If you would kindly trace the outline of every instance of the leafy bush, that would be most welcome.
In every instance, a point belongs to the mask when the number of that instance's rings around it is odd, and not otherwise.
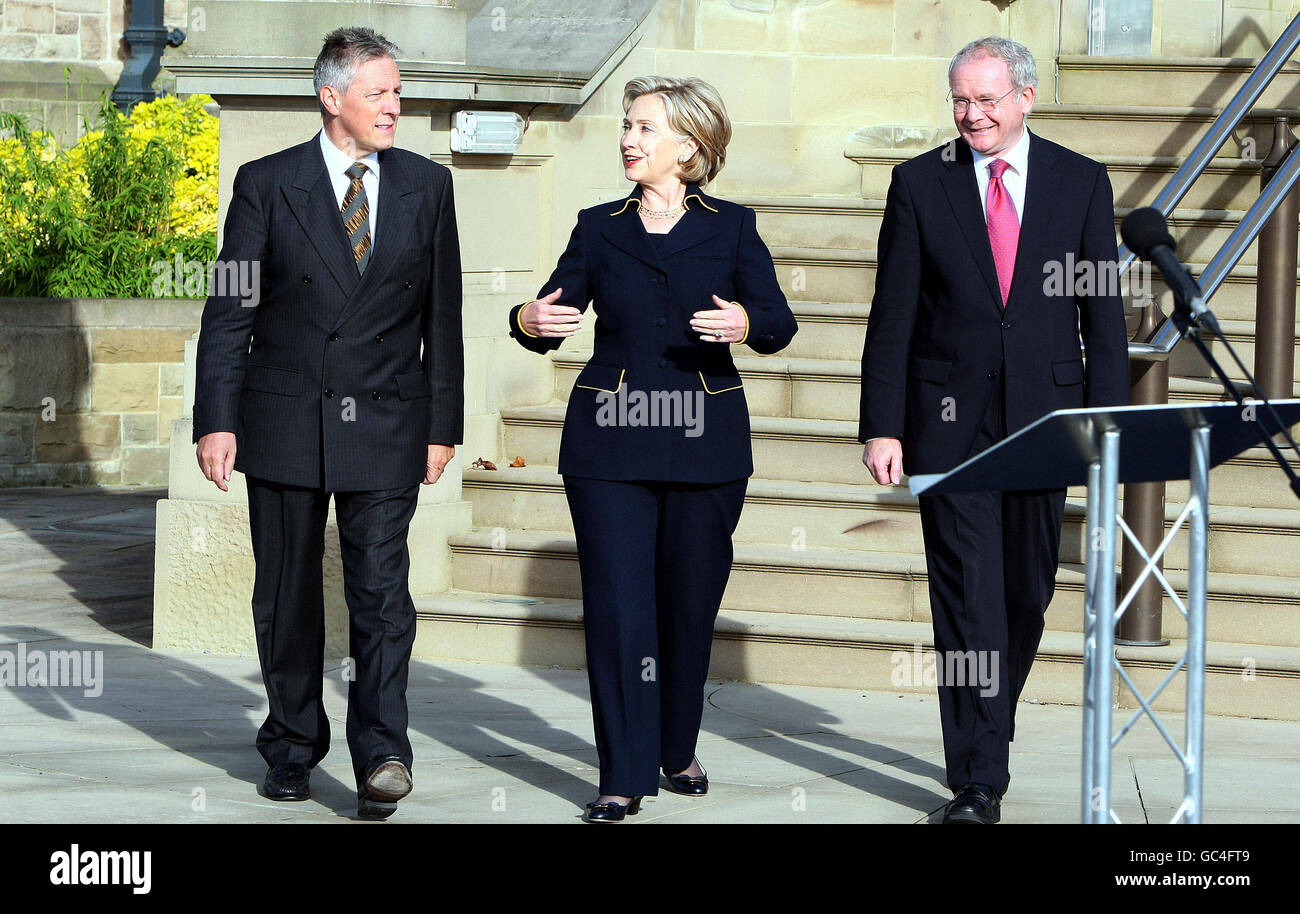
[[[209,261],[216,257],[217,191],[217,119],[203,110],[209,96],[165,97],[138,105],[124,116],[105,95],[100,99],[99,128],[83,135],[71,148],[61,148],[49,132],[29,129],[23,117],[0,111],[0,131],[13,135],[0,141],[0,296],[51,297],[149,297],[156,272],[151,265],[163,261]]]

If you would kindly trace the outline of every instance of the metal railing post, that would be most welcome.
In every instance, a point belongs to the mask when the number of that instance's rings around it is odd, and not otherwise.
[[[1254,374],[1261,393],[1270,398],[1290,397],[1293,391],[1297,277],[1297,226],[1300,219],[1300,189],[1293,187],[1280,202],[1259,233],[1256,304]],[[1272,145],[1263,165],[1260,190],[1266,189],[1297,140],[1291,131],[1287,116],[1274,118]]]
[[[1165,482],[1125,483],[1123,514],[1125,522],[1150,555],[1165,536]],[[1119,623],[1115,642],[1127,645],[1155,646],[1169,643],[1162,635],[1163,590],[1156,578],[1148,576]],[[1157,361],[1130,360],[1131,400],[1132,405],[1162,405],[1168,403],[1169,364],[1167,360]],[[1144,561],[1126,538],[1123,543],[1120,593],[1127,593],[1137,580],[1144,567]],[[1145,341],[1156,328],[1159,312],[1155,301],[1146,304],[1135,338]]]

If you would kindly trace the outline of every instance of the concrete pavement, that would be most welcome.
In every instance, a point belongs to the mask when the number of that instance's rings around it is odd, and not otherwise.
[[[88,679],[102,659],[102,680],[80,686],[0,685],[0,822],[350,822],[356,804],[344,735],[346,685],[338,663],[327,666],[326,703],[334,728],[334,749],[313,775],[313,800],[295,805],[266,802],[254,791],[266,769],[252,745],[266,702],[255,657],[153,651],[150,646],[154,503],[162,489],[0,489],[0,664],[59,651],[86,651]],[[947,800],[936,699],[928,696],[735,682],[710,682],[699,754],[713,784],[709,797],[694,801],[664,792],[648,800],[637,822],[928,822]],[[457,661],[416,661],[409,690],[416,787],[391,822],[578,822],[582,804],[595,797],[596,760],[584,672]],[[1300,723],[1214,717],[1206,723],[1206,822],[1300,822]],[[1018,712],[1018,739],[1012,747],[1012,785],[1004,804],[1004,822],[1073,822],[1079,819],[1080,716],[1078,707],[1023,704]],[[1167,821],[1182,796],[1181,770],[1150,723],[1142,721],[1114,757],[1114,806],[1124,821]],[[1171,732],[1181,737],[1182,720],[1171,715]]]

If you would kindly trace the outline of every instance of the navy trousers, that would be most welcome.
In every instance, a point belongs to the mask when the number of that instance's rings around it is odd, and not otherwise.
[[[296,487],[248,476],[247,481],[250,527],[256,567],[252,605],[259,657],[270,709],[257,737],[257,748],[269,765],[294,762],[314,766],[328,753],[331,732],[322,701],[325,628],[322,571],[325,529],[330,493],[322,489]],[[418,485],[388,490],[333,493],[350,627],[348,707],[346,730],[355,776],[360,784],[373,763],[392,756],[412,768],[406,695],[411,651],[415,635],[415,608],[408,589],[409,556],[406,533],[416,507]]]
[[[698,738],[715,620],[731,569],[733,536],[742,508],[748,479],[716,484],[608,481],[565,475],[564,482],[576,535],[582,583],[587,663],[600,771],[599,794],[629,796],[656,795],[660,768],[675,773],[690,767]]]
[[[1009,742],[1013,739],[1015,710],[1043,633],[1045,611],[1053,596],[1066,491],[1062,490],[1023,492],[980,492],[919,496],[939,678],[938,690],[948,786],[955,791],[970,783],[983,783],[1004,794],[1009,783]],[[1002,392],[994,390],[971,455],[985,449],[1005,437]],[[990,672],[987,685],[976,682],[980,669]],[[963,670],[945,682],[944,672]]]

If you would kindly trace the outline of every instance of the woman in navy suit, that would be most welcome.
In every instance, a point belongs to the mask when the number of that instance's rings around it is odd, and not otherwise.
[[[537,299],[511,309],[511,335],[532,352],[548,353],[577,331],[589,302],[596,312],[594,353],[576,381],[568,403],[559,461],[575,530],[582,582],[587,660],[600,769],[599,797],[587,806],[586,821],[607,822],[638,812],[642,796],[658,794],[660,768],[673,792],[700,797],[708,790],[707,776],[695,756],[714,624],[732,563],[732,541],[752,467],[747,404],[730,347],[741,343],[765,355],[785,348],[797,329],[751,209],[706,195],[699,189],[721,170],[732,128],[717,90],[700,80],[642,77],[626,84],[621,152],[627,179],[637,185],[628,198],[583,210],[556,268]]]

